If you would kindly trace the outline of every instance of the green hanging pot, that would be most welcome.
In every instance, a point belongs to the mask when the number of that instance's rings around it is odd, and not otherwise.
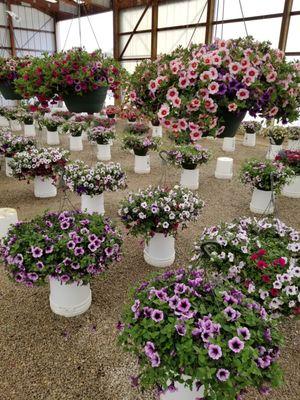
[[[223,119],[225,127],[225,130],[217,137],[221,138],[228,137],[233,137],[235,136],[238,129],[246,114],[246,111],[242,111],[238,113],[233,113],[226,110],[222,109],[219,114],[218,116]]]
[[[67,95],[62,96],[67,108],[71,112],[77,113],[81,113],[85,112],[90,114],[97,113],[101,111],[106,97],[107,91],[107,87],[102,87],[97,90],[79,95],[74,93]]]
[[[6,100],[21,100],[22,98],[20,95],[15,92],[15,88],[11,81],[1,81],[0,84],[0,90],[3,96]]]

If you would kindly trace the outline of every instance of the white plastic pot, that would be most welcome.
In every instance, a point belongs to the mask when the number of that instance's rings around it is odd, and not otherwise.
[[[6,176],[8,177],[12,177],[12,170],[10,166],[9,167],[9,163],[14,159],[11,157],[5,157],[5,168]]]
[[[144,258],[146,262],[150,265],[157,267],[167,267],[172,265],[175,259],[175,238],[172,236],[166,236],[161,233],[155,233],[153,237],[149,241],[149,242],[145,244],[144,251]]]
[[[82,140],[84,141],[88,139],[87,132],[85,131],[83,132],[82,133]]]
[[[29,124],[31,125],[24,124],[24,136],[27,137],[35,137],[36,135],[35,125],[33,124]]]
[[[82,196],[81,194],[81,211],[91,213],[97,213],[103,215],[104,215],[105,211],[104,208],[104,197],[103,193],[98,195],[92,196],[83,194]]]
[[[106,161],[111,160],[111,148],[110,144],[97,144],[97,159],[101,161]]]
[[[47,178],[39,176],[34,177],[34,193],[35,197],[40,198],[46,198],[55,197],[57,194],[57,189],[53,182],[52,178]]]
[[[18,120],[10,120],[10,126],[12,131],[18,131],[22,130],[22,129],[21,125]]]
[[[152,137],[157,137],[162,138],[162,127],[161,125],[157,126],[153,126],[151,123],[152,135]]]
[[[235,137],[224,137],[223,141],[222,150],[226,152],[234,152],[235,150]]]
[[[244,146],[253,147],[255,147],[256,141],[256,133],[245,133],[243,143]]]
[[[0,208],[0,239],[4,237],[6,235],[11,224],[15,224],[18,220],[17,212],[15,209],[11,208]]]
[[[288,142],[287,149],[290,150],[294,150],[292,151],[299,150],[300,150],[300,139],[296,140],[289,139]]]
[[[66,317],[73,317],[82,314],[88,310],[91,304],[92,298],[90,284],[83,285],[76,282],[68,284],[69,283],[62,283],[54,278],[49,278],[50,288],[50,295],[49,297],[51,310],[56,314]]]
[[[233,175],[233,159],[228,157],[218,157],[215,171],[215,177],[218,179],[232,179]]]
[[[278,145],[270,144],[268,150],[267,154],[266,155],[266,159],[270,160],[274,160],[276,156],[283,148],[283,146],[282,145]]]
[[[83,149],[82,136],[74,137],[75,136],[70,136],[70,151],[82,151]]]
[[[9,125],[9,121],[4,116],[0,116],[0,127],[8,127]]]
[[[135,155],[134,170],[135,173],[141,174],[145,174],[150,173],[150,155],[142,156]]]
[[[182,168],[181,173],[180,185],[186,188],[193,190],[197,190],[199,187],[199,168],[193,169],[194,170],[186,169]]]
[[[294,176],[289,184],[287,184],[283,187],[282,194],[287,197],[292,198],[300,198],[300,175],[295,175],[297,176]]]
[[[250,205],[250,209],[253,213],[262,214],[272,214],[274,211],[274,205],[272,201],[271,202],[272,196],[272,192],[270,191],[266,191],[255,188],[254,188]]]
[[[60,143],[59,135],[57,131],[48,131],[47,129],[47,144],[50,145],[59,145]]]
[[[205,396],[204,395],[204,386],[201,386],[198,391],[197,388],[196,384],[193,384],[192,390],[180,383],[176,382],[174,384],[177,390],[173,392],[168,391],[165,393],[160,395],[160,400],[191,400],[200,399]]]

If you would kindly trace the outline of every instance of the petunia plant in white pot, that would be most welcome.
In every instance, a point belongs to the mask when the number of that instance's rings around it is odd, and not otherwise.
[[[89,309],[91,302],[91,295],[90,282],[93,277],[103,274],[112,263],[120,260],[120,250],[122,243],[122,238],[120,234],[115,228],[111,221],[96,214],[91,215],[77,211],[65,211],[61,212],[48,212],[29,221],[17,223],[11,227],[1,246],[1,255],[7,272],[14,282],[33,287],[46,284],[49,279],[50,289],[50,307],[55,314],[70,317],[81,314]]]
[[[287,127],[288,131],[288,150],[300,150],[300,126],[291,126]]]
[[[46,115],[48,116],[44,116],[41,120],[41,125],[45,127],[46,129],[46,136],[47,144],[50,145],[58,145],[60,144],[59,133],[59,129],[65,122],[65,118],[54,115]]]
[[[275,160],[281,162],[285,165],[289,167],[294,171],[294,175],[289,183],[283,186],[282,194],[287,197],[296,198],[300,198],[300,150],[282,150],[276,156]]]
[[[262,126],[261,122],[255,121],[243,121],[241,125],[241,127],[244,132],[244,136],[243,145],[246,146],[251,147],[255,147],[256,141],[256,134],[261,130]]]
[[[88,140],[93,143],[94,142],[98,143],[97,144],[97,159],[101,161],[107,161],[111,160],[111,144],[110,146],[111,141],[115,138],[115,131],[113,127],[106,127],[99,125],[89,129],[88,134]]]
[[[274,125],[276,126],[271,126],[266,128],[262,130],[263,135],[269,138],[270,143],[267,154],[266,153],[266,158],[270,160],[274,160],[279,151],[283,149],[283,144],[284,140],[288,135],[288,129],[289,128],[278,125]]]
[[[68,121],[64,123],[62,127],[63,131],[69,135],[70,145],[70,151],[82,151],[83,149],[82,135],[86,128],[86,122],[82,121],[76,121],[68,120]]]
[[[227,400],[240,399],[246,389],[253,387],[263,391],[272,386],[276,387],[281,383],[282,374],[277,362],[280,354],[281,336],[276,330],[272,321],[268,319],[265,309],[244,295],[234,287],[228,285],[217,287],[205,281],[203,270],[189,270],[181,269],[167,272],[143,283],[134,290],[128,306],[118,327],[120,329],[119,342],[126,351],[138,356],[140,373],[135,379],[142,388],[156,388],[160,400],[200,400]]]
[[[126,188],[126,174],[121,168],[120,164],[111,162],[107,164],[97,162],[94,167],[90,167],[82,161],[78,160],[67,165],[62,172],[62,178],[68,188],[81,196],[81,207],[82,211],[91,213],[95,212],[101,214],[105,214],[104,203],[104,191],[115,191]]]
[[[119,214],[124,225],[133,236],[141,236],[145,239],[144,258],[147,263],[153,266],[160,267],[166,267],[172,265],[175,259],[175,239],[179,227],[186,228],[189,221],[196,221],[204,204],[193,192],[179,186],[175,186],[171,189],[160,187],[153,187],[149,187],[136,193],[130,193],[127,198],[122,201],[120,205]]]

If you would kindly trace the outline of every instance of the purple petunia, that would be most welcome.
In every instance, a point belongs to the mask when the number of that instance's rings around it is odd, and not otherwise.
[[[31,249],[32,255],[34,258],[38,258],[42,256],[43,254],[43,250],[41,248],[37,247],[32,247]]]
[[[240,327],[242,328],[238,328],[237,331],[238,335],[242,336],[244,340],[249,340],[251,336],[249,329],[246,327]]]
[[[70,276],[66,274],[64,276],[63,274],[60,278],[60,281],[63,283],[65,283],[69,281],[70,280]]]
[[[235,337],[234,337],[228,341],[228,345],[231,350],[235,353],[237,353],[241,352],[244,348],[244,342],[240,340],[236,335]]]
[[[147,357],[152,358],[155,352],[155,346],[153,342],[149,341],[147,341],[145,346],[144,347],[144,351]]]
[[[151,366],[154,367],[154,368],[159,366],[160,364],[160,358],[158,353],[156,351],[156,354],[155,352],[151,358]]]
[[[68,229],[70,227],[70,223],[66,220],[64,221],[62,221],[60,225],[61,229],[64,230]]]
[[[218,370],[216,375],[219,381],[224,381],[228,380],[229,376],[230,376],[230,372],[226,369],[222,368]]]
[[[151,319],[156,322],[161,322],[164,318],[164,313],[162,311],[155,309],[154,309],[151,314]]]
[[[37,273],[33,272],[34,273],[28,273],[27,276],[28,279],[34,282],[38,280],[39,277]]]
[[[70,249],[74,249],[75,247],[76,246],[74,241],[71,240],[67,242],[67,248]]]
[[[191,305],[188,299],[187,298],[183,298],[185,299],[180,300],[177,306],[177,310],[183,313],[184,313],[188,312],[191,306]]]
[[[169,298],[169,303],[168,303],[170,308],[172,309],[176,309],[178,304],[180,300],[180,298],[176,295],[173,296]]]
[[[74,252],[75,256],[79,256],[84,254],[84,250],[83,247],[76,247],[74,250]]]
[[[53,252],[54,248],[54,247],[52,244],[51,246],[47,246],[45,249],[45,253],[47,254],[51,254]]]
[[[183,324],[178,324],[174,326],[176,327],[175,328],[177,332],[180,336],[185,336],[186,334],[186,326]]]
[[[208,347],[208,353],[209,357],[215,360],[217,360],[222,357],[222,350],[220,346],[219,345],[211,344]]]

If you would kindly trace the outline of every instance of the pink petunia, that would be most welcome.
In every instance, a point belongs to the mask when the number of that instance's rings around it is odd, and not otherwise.
[[[167,116],[169,114],[170,110],[169,106],[167,104],[163,104],[160,108],[157,115],[158,115],[159,118],[163,118]]]
[[[233,112],[237,110],[237,105],[234,103],[229,103],[227,109],[228,107],[228,111],[230,112]]]
[[[219,88],[219,84],[216,82],[215,81],[211,82],[208,86],[208,90],[210,94],[214,94],[218,93]]]
[[[231,74],[238,74],[236,73],[240,72],[241,68],[241,65],[239,63],[235,62],[231,63],[229,66],[229,70]]]
[[[239,89],[236,94],[237,98],[240,100],[245,100],[249,98],[249,91],[246,89]]]

